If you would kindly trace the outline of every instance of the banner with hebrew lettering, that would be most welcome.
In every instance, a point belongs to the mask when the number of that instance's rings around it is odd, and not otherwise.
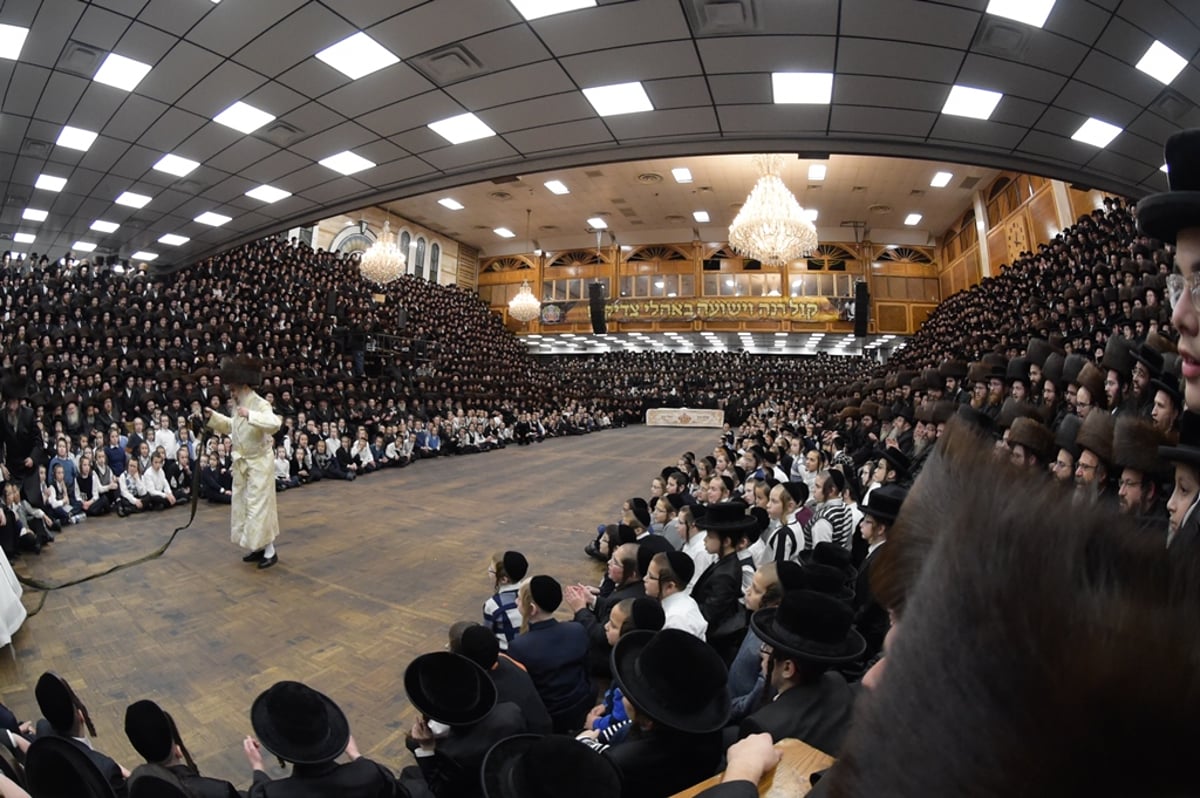
[[[746,320],[761,321],[768,320],[814,322],[849,321],[854,317],[853,298],[792,297],[774,299],[685,299],[669,300],[649,299],[641,300],[619,299],[606,304],[606,318],[610,321],[657,321],[668,320],[683,321]]]
[[[646,425],[653,426],[715,427],[722,428],[724,421],[724,411],[717,409],[663,408],[651,408],[646,411]]]

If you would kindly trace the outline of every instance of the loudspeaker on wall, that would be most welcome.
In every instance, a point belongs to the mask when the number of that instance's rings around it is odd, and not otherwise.
[[[868,286],[865,281],[857,281],[855,285],[855,328],[854,333],[856,337],[865,337],[868,333],[868,326],[870,311],[870,300]]]
[[[593,334],[607,334],[607,329],[605,314],[605,304],[604,285],[599,282],[589,283],[589,308]]]

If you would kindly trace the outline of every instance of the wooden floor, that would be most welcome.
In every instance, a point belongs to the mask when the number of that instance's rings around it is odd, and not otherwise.
[[[486,560],[492,551],[516,547],[528,556],[532,573],[549,573],[564,582],[595,581],[601,570],[581,553],[598,523],[616,521],[624,498],[648,495],[650,479],[684,450],[711,451],[717,431],[635,427],[473,456],[442,459],[373,475],[353,483],[323,483],[279,495],[279,565],[261,572],[239,560],[243,552],[228,541],[228,508],[201,504],[195,521],[162,557],[85,584],[53,592],[0,656],[0,699],[23,719],[39,717],[32,688],[42,670],[53,669],[69,679],[90,709],[99,733],[96,745],[130,768],[139,763],[123,732],[123,708],[139,698],[152,698],[173,714],[202,771],[246,786],[250,775],[239,742],[250,731],[249,708],[254,696],[279,679],[297,679],[329,694],[345,710],[362,753],[397,769],[412,762],[402,742],[413,718],[403,691],[403,669],[416,654],[445,648],[447,627],[456,620],[479,618],[481,604],[490,594]],[[186,518],[186,509],[148,516],[100,519],[67,529],[40,557],[25,556],[15,567],[19,574],[57,583],[145,555],[161,545]],[[32,610],[41,596],[30,589],[23,600]]]

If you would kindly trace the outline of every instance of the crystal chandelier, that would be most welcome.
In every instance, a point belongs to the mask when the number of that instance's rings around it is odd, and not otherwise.
[[[780,266],[785,265],[814,251],[819,243],[814,224],[805,217],[803,209],[779,177],[783,164],[783,157],[778,155],[761,155],[755,157],[761,176],[753,188],[729,229],[729,242],[738,253],[766,264]]]
[[[541,303],[532,292],[528,280],[524,280],[518,292],[509,302],[509,316],[523,323],[527,323],[537,318],[540,313]],[[532,247],[532,240],[530,236],[531,226],[531,209],[527,209],[527,234],[526,239]]]
[[[539,317],[541,303],[532,293],[529,282],[525,280],[518,292],[509,302],[509,315],[523,323],[527,323]]]
[[[379,285],[384,285],[399,278],[405,273],[406,257],[399,249],[390,230],[390,221],[385,221],[382,235],[362,254],[359,264],[360,271],[364,278]]]

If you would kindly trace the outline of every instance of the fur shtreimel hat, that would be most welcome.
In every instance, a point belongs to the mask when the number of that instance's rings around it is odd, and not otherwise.
[[[1036,456],[1044,462],[1050,459],[1053,453],[1054,445],[1054,434],[1045,426],[1032,418],[1022,417],[1017,419],[1012,423],[1009,433],[1009,445],[1019,444]]]
[[[261,361],[256,358],[240,355],[224,357],[220,364],[220,375],[223,382],[227,385],[247,385],[251,387],[256,387],[262,383],[263,365]]]
[[[1166,435],[1157,428],[1152,421],[1129,415],[1123,415],[1117,418],[1113,435],[1113,463],[1118,467],[1136,470],[1151,478],[1160,479],[1170,468],[1158,455],[1158,447],[1170,444]]]
[[[1114,417],[1100,409],[1093,409],[1084,420],[1076,437],[1076,444],[1082,449],[1090,450],[1107,465],[1111,466],[1113,462],[1113,445]]]

